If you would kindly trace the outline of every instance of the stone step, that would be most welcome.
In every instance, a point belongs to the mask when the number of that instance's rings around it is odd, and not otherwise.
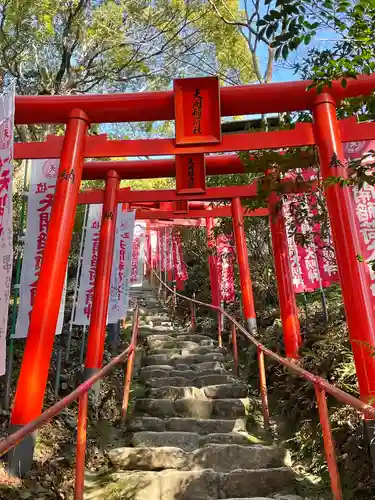
[[[127,431],[132,432],[141,432],[145,431],[158,432],[162,432],[166,430],[166,422],[160,418],[143,416],[143,417],[133,417],[127,426]]]
[[[148,390],[148,397],[155,399],[165,399],[165,398],[174,400],[182,398],[213,399],[217,399],[246,398],[248,395],[248,390],[247,386],[239,382],[238,383],[217,385],[208,386],[201,388],[191,386],[187,387],[173,386],[165,386],[157,388],[152,388]]]
[[[156,335],[162,334],[165,335],[172,336],[170,335],[176,333],[177,328],[168,326],[155,325],[155,326],[156,327],[144,325],[146,326],[141,326],[139,330],[141,332],[143,336]],[[180,336],[181,335],[181,331],[179,331]]]
[[[181,370],[181,364],[176,367],[168,364],[164,365],[154,365],[144,366],[141,370],[141,375],[146,377],[155,378],[154,373],[158,373],[163,372],[165,377],[167,374],[175,376],[183,376],[186,378],[194,378],[198,376],[202,376],[203,371],[206,375],[208,371],[212,372],[216,371],[220,374],[223,370],[225,371],[224,365],[220,362],[214,361],[216,362],[208,362],[190,365],[188,369]]]
[[[145,364],[149,366],[152,365],[163,365],[170,364],[174,366],[183,365],[187,366],[207,362],[212,362],[217,361],[224,362],[224,357],[222,353],[210,353],[199,355],[200,354],[180,356],[182,355],[157,354],[153,355],[147,355],[145,359]]]
[[[132,500],[211,500],[227,498],[241,498],[248,497],[250,490],[253,495],[264,496],[284,489],[293,485],[295,480],[293,472],[289,468],[280,467],[278,468],[256,469],[238,469],[228,473],[216,472],[210,469],[189,471],[165,470],[160,472],[150,471],[120,472],[104,475],[87,474],[85,483],[86,489],[84,499],[89,500],[106,500],[115,492],[117,498]]]
[[[199,346],[195,344],[191,347],[192,346],[184,347],[162,348],[155,348],[149,349],[148,354],[150,356],[164,354],[171,358],[177,355],[184,356],[196,355],[215,354],[226,354],[226,349],[214,346]]]
[[[148,346],[148,347],[152,348],[153,346],[153,342],[155,342],[157,343],[155,347],[161,342],[171,342],[175,339],[173,337],[169,335],[162,334],[154,335],[154,334],[148,336],[146,341]]]
[[[134,433],[132,437],[132,445],[138,447],[147,447],[170,446],[182,449],[186,451],[193,451],[199,448],[202,448],[210,444],[234,444],[242,446],[250,446],[254,444],[265,444],[269,445],[270,443],[263,442],[254,436],[245,431],[233,432],[224,432],[201,435],[196,432],[177,431],[169,430],[167,431],[142,431]]]
[[[146,319],[152,321],[163,320],[168,321],[170,320],[170,316],[163,310],[158,314],[151,313],[147,311],[140,315],[141,318],[148,318]]]
[[[246,423],[244,419],[221,419],[189,418],[191,417],[185,418],[172,417],[166,421],[166,429],[168,430],[182,432],[190,432],[197,433],[201,435],[220,433],[246,432]]]
[[[196,342],[184,340],[174,340],[173,337],[168,336],[168,339],[161,339],[157,338],[163,336],[152,336],[147,338],[147,344],[150,349],[171,349],[176,348],[180,349],[187,348],[185,349],[191,348],[200,347],[213,347],[217,346],[217,342],[211,340],[207,340]]]
[[[259,439],[258,437],[244,431],[242,432],[214,433],[201,436],[199,440],[199,446],[204,447],[210,444],[235,444],[243,446],[249,446],[253,444],[259,444],[268,445],[272,443],[266,442]]]
[[[201,371],[212,370],[220,370],[224,369],[224,366],[221,361],[204,361],[202,362],[194,363],[189,365],[187,370],[181,368],[182,365],[178,365],[177,364],[176,369],[180,371],[187,371],[200,372],[196,374],[199,375]]]
[[[175,432],[171,431],[167,432],[160,432],[144,431],[135,433],[132,437],[132,445],[136,447],[176,447],[188,451],[193,451],[200,447],[200,438],[199,434],[191,432]]]
[[[168,326],[164,327],[160,325],[155,325],[154,327],[148,326],[141,326],[139,329],[139,336],[144,339],[151,335],[155,335],[162,334],[170,336],[174,334],[182,335],[180,334],[183,332],[176,327],[170,328],[172,327]]]
[[[144,316],[140,320],[139,324],[139,328],[154,328],[158,329],[160,327],[168,327],[169,329],[173,329],[174,327],[173,323],[171,321],[161,320],[151,320]]]
[[[274,446],[263,446],[257,445],[249,446],[212,444],[189,453],[179,448],[168,447],[144,448],[131,448],[127,447],[114,449],[109,452],[109,461],[122,470],[152,470],[175,469],[193,470],[210,469],[220,472],[229,472],[235,469],[261,469],[269,467],[278,467],[284,465],[284,454],[280,449]]]
[[[168,337],[172,340],[159,340],[158,338],[152,338],[148,337],[147,342],[149,349],[170,349],[177,348],[177,349],[198,347],[199,343],[195,342],[185,341],[175,341],[170,337]]]
[[[216,337],[215,338],[208,335],[197,334],[191,333],[187,333],[177,332],[178,331],[174,332],[172,336],[175,340],[182,341],[203,342],[207,341],[213,342],[211,341],[217,342]]]
[[[135,402],[135,413],[139,415],[141,413],[161,418],[177,416],[182,417],[187,417],[203,419],[220,418],[229,418],[227,419],[242,417],[249,414],[249,407],[250,403],[247,398],[241,399],[206,399],[182,398],[174,400],[165,399],[138,398]]]
[[[149,307],[140,306],[139,313],[140,313],[140,317],[153,315],[154,316],[165,315],[168,317],[164,308],[159,304],[155,302],[151,302]],[[129,316],[133,316],[134,312],[134,309],[130,309],[129,308],[128,313]]]
[[[230,375],[224,370],[207,370],[199,375],[195,374],[195,378],[188,378],[180,376],[175,371],[166,373],[164,377],[158,377],[147,379],[145,380],[145,384],[150,387],[157,388],[172,385],[178,387],[204,387],[214,385],[218,385],[229,384],[238,382],[238,379]],[[156,371],[154,375],[159,375]],[[180,372],[184,374],[186,372]]]
[[[215,442],[220,443],[218,444],[227,442],[227,436],[224,441],[220,441],[221,432],[224,435],[230,433],[240,433],[247,438],[238,440],[233,444],[249,444],[249,442],[261,445],[262,441],[254,436],[248,434],[246,430],[246,421],[243,419],[205,419],[183,418],[173,417],[164,420],[158,417],[139,416],[132,419],[127,428],[128,432],[141,432],[145,431],[156,432],[171,431],[196,433],[201,435],[214,434],[218,434],[218,437],[215,437]]]

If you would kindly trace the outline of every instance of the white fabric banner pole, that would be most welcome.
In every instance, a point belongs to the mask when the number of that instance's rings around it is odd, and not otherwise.
[[[31,168],[31,174],[28,197],[28,203],[27,224],[20,283],[20,303],[14,338],[26,338],[28,333],[29,323],[37,286],[43,253],[47,238],[48,227],[52,206],[59,165],[59,160],[33,160]],[[66,290],[66,279],[61,300],[57,326],[56,329],[56,335],[61,334],[64,320],[64,314]]]
[[[8,92],[3,93],[0,99],[0,267],[1,271],[0,288],[0,376],[4,375],[6,370],[6,342],[10,293],[13,263],[13,214],[12,207],[13,147],[14,113],[14,95],[15,97],[14,84]]]

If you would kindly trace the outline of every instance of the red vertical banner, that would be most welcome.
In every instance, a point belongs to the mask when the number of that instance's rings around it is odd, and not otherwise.
[[[222,234],[216,239],[217,251],[217,255],[216,259],[220,294],[221,301],[228,303],[234,302],[235,298],[234,271],[235,252],[233,244],[233,235],[228,235]]]
[[[180,155],[176,155],[175,159],[176,169],[176,192],[181,195],[186,194],[200,194],[206,192],[206,179],[205,156],[202,154],[182,154]]]
[[[221,120],[220,103],[219,80],[217,77],[205,77],[203,78],[194,78],[178,79],[174,80],[175,123],[176,133],[176,145],[221,143]]]
[[[159,270],[160,272],[164,272],[165,268],[165,239],[164,228],[161,228],[158,233],[159,235]]]
[[[370,285],[373,308],[375,309],[375,272],[372,264],[375,260],[375,187],[365,183],[361,189],[354,187],[353,191],[357,221],[360,236],[361,252],[361,258],[367,262],[366,271],[369,276]],[[373,155],[369,154],[369,151],[373,151],[375,147],[375,141],[363,141],[344,144],[344,154],[348,160],[355,160],[364,157],[359,164],[362,166],[369,164],[370,176],[372,171],[372,166],[375,160]]]
[[[188,275],[186,265],[184,261],[182,244],[181,243],[181,236],[179,232],[174,232],[172,236],[173,248],[173,265],[175,270],[176,276],[176,281],[185,281],[188,279]]]
[[[336,260],[330,237],[321,237],[322,228],[319,222],[314,221],[318,213],[317,195],[313,193],[308,194],[297,194],[289,195],[283,205],[288,239],[289,253],[295,293],[311,292],[322,287],[327,287],[339,280]],[[307,169],[302,173],[303,181],[309,181],[314,180],[318,177],[315,169]],[[298,212],[306,215],[306,221],[299,221]],[[295,177],[297,174],[289,174],[288,177]],[[327,231],[330,235],[330,226]]]
[[[217,270],[217,258],[215,250],[216,244],[213,231],[215,224],[215,220],[211,217],[206,217],[206,231],[208,251],[208,260],[210,281],[212,302],[212,305],[216,306],[220,306],[220,294],[218,277]]]
[[[156,267],[160,273],[161,269],[161,237],[160,230],[158,230],[156,231],[157,237],[156,256]]]
[[[173,281],[173,259],[172,238],[172,229],[173,228],[169,227],[165,229],[166,231],[166,268],[168,277],[168,281]]]
[[[290,205],[287,201],[283,206],[287,236],[289,254],[291,269],[294,291],[296,293],[301,293],[305,292],[305,288],[304,281],[302,275],[300,263],[300,257],[298,251],[297,245],[293,234],[292,235],[290,229],[293,223],[293,218],[290,209]]]
[[[156,269],[157,267],[157,260],[158,244],[158,240],[157,231],[151,229],[150,234],[150,264],[152,269]]]

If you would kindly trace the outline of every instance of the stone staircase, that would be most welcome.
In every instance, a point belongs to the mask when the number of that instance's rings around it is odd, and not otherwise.
[[[226,353],[211,337],[189,333],[173,326],[165,312],[150,290],[144,289],[133,293],[133,298],[138,297],[141,308],[141,323],[140,334],[145,344],[145,352],[140,369],[135,378],[145,386],[145,397],[136,399],[127,431],[131,433],[131,446],[115,448],[109,452],[111,470],[104,475],[86,474],[85,500],[215,500],[219,499],[244,500],[304,500],[290,492],[294,492],[295,476],[291,469],[284,465],[284,451],[273,444],[264,444],[247,430],[247,417],[253,410],[254,403],[249,399],[247,386],[224,368]]]

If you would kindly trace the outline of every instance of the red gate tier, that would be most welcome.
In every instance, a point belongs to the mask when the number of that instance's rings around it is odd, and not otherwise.
[[[65,138],[49,137],[45,143],[15,144],[15,158],[61,158],[57,184],[48,233],[11,420],[12,426],[27,424],[40,415],[43,401],[77,203],[104,203],[96,279],[93,306],[93,319],[90,325],[86,369],[97,371],[101,365],[111,263],[108,257],[113,246],[115,203],[180,202],[230,200],[240,275],[244,316],[251,332],[256,333],[256,319],[244,229],[241,198],[257,197],[257,185],[202,188],[200,193],[180,194],[174,190],[154,191],[119,190],[119,179],[152,176],[175,176],[177,162],[173,159],[152,160],[148,162],[84,162],[84,158],[180,155],[205,155],[206,175],[244,172],[244,167],[237,157],[230,155],[216,157],[211,154],[317,145],[323,180],[332,176],[345,177],[343,142],[375,139],[375,123],[358,124],[353,120],[337,121],[336,106],[345,98],[371,94],[375,88],[375,75],[361,76],[355,79],[349,79],[345,88],[337,80],[319,94],[316,89],[306,90],[311,81],[220,88],[216,94],[212,89],[202,94],[195,92],[209,82],[205,79],[178,80],[177,91],[143,93],[70,96],[20,96],[16,98],[15,123],[20,124],[67,124]],[[375,360],[371,348],[375,347],[375,319],[371,305],[370,284],[363,267],[356,258],[361,246],[356,229],[355,212],[349,190],[336,184],[325,189],[347,320],[362,401],[372,403],[375,395]],[[89,123],[176,120],[177,125],[188,100],[193,106],[193,130],[186,134],[186,127],[177,126],[176,139],[157,139],[112,141],[103,136],[87,137]],[[300,338],[294,303],[289,304],[291,271],[286,259],[282,257],[286,244],[286,235],[280,220],[271,223],[276,267],[284,331],[284,342],[290,357],[297,358]],[[220,135],[220,116],[230,116],[298,111],[311,109],[314,123],[300,123],[292,130]],[[29,468],[33,453],[33,438],[18,445],[11,453],[10,461],[14,471],[21,473]],[[87,393],[81,399],[80,406],[78,463],[82,466],[85,448],[85,428],[87,405]],[[107,179],[106,189],[78,193],[81,179]],[[202,119],[207,125],[207,109],[212,110],[212,129],[205,135]],[[264,349],[258,346],[259,361],[262,366]],[[262,379],[262,394],[265,408],[265,380]],[[323,387],[319,386],[318,401],[321,406]],[[301,186],[289,185],[288,190],[301,190]],[[82,493],[81,475],[76,490]],[[184,95],[185,85],[189,90],[189,96]],[[183,114],[181,120],[192,120]],[[270,208],[276,201],[271,196]],[[339,160],[332,166],[332,158]],[[179,186],[184,190],[190,186]]]

